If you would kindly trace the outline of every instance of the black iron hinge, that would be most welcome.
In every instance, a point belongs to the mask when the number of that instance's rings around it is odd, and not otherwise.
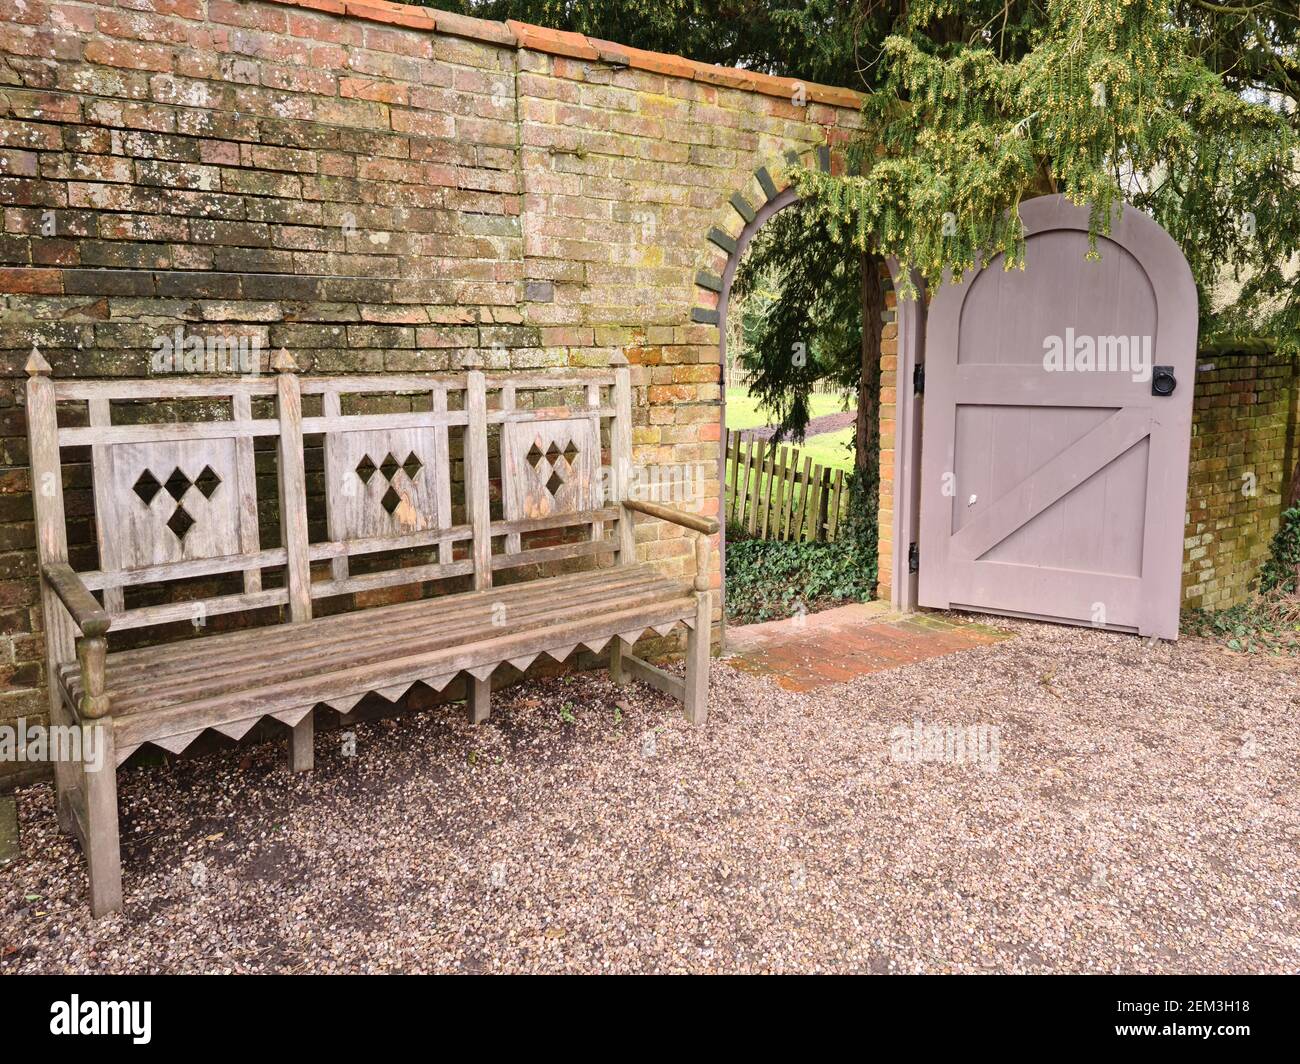
[[[924,395],[925,377],[924,363],[914,365],[913,376],[913,390],[915,395]]]
[[[909,545],[908,560],[908,569],[909,573],[915,573],[919,572],[919,545],[914,542]]]

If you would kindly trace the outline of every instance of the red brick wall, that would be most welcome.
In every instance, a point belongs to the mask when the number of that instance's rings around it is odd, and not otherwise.
[[[636,461],[646,463],[708,462],[704,509],[717,510],[720,383],[713,295],[695,286],[698,269],[720,273],[726,255],[705,237],[712,226],[734,235],[744,222],[728,198],[739,189],[756,205],[766,193],[754,173],[765,164],[779,182],[786,157],[840,139],[858,123],[857,99],[849,93],[696,64],[515,24],[509,26],[383,3],[330,0],[0,0],[0,579],[0,718],[42,714],[44,702],[22,391],[24,361],[35,343],[60,376],[147,376],[153,339],[174,329],[257,339],[265,353],[286,346],[306,372],[447,370],[476,353],[494,370],[601,365],[620,350],[634,363]],[[671,571],[690,571],[690,546],[677,532],[648,522],[637,531],[645,554]],[[67,498],[74,539],[87,537],[89,475],[74,469]]]
[[[1202,355],[1196,377],[1184,563],[1183,590],[1185,606],[1220,609],[1243,602],[1276,533],[1288,480],[1300,451],[1296,437],[1300,398],[1295,361],[1272,354],[1219,353]]]

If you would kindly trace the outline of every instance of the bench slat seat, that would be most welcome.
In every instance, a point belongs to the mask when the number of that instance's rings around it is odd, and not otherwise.
[[[111,700],[119,761],[144,742],[189,735],[198,729],[228,726],[322,703],[345,707],[364,694],[424,681],[440,688],[461,672],[486,669],[513,659],[523,664],[535,655],[627,634],[630,641],[647,628],[695,621],[695,600],[691,585],[668,579],[651,566],[637,565],[543,579],[359,611],[271,628],[240,631],[107,655],[105,688]],[[80,672],[73,666],[60,669],[61,685],[74,706],[83,695]]]

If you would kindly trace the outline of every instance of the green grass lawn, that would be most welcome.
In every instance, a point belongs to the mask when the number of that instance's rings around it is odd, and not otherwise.
[[[769,425],[773,419],[769,413],[761,411],[757,400],[741,388],[730,387],[726,391],[726,408],[727,426],[729,430],[740,430]],[[812,416],[819,416],[842,412],[844,408],[841,400],[838,396],[826,394],[813,394],[810,398]]]
[[[837,469],[851,470],[853,465],[852,445],[854,429],[850,426],[835,432],[811,437],[802,444],[786,443],[798,450],[800,467],[805,456],[810,456],[815,464]],[[757,400],[741,388],[728,388],[726,395],[726,420],[728,430],[740,430],[768,425],[772,420],[770,415],[760,410]],[[813,417],[842,412],[843,404],[838,396],[826,394],[813,394],[810,399]]]
[[[838,431],[809,438],[802,444],[790,443],[786,445],[798,450],[798,458],[801,468],[804,457],[811,457],[814,464],[836,469],[852,470],[853,466],[853,447],[854,431],[851,426]]]

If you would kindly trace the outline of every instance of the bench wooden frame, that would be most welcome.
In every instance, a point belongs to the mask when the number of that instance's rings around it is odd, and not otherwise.
[[[505,662],[524,670],[542,652],[562,661],[577,647],[610,651],[610,674],[619,684],[637,678],[682,701],[688,721],[701,726],[706,718],[711,619],[711,539],[720,530],[715,520],[628,497],[631,450],[631,383],[626,358],[615,356],[609,369],[489,378],[476,366],[461,374],[300,378],[286,351],[272,361],[275,377],[57,381],[35,350],[28,366],[27,411],[42,605],[45,619],[51,723],[81,726],[104,753],[100,770],[65,760],[54,764],[60,826],[80,838],[88,863],[91,910],[97,916],[123,907],[115,769],[145,742],[178,754],[208,728],[237,740],[268,716],[290,727],[289,767],[300,772],[313,766],[313,710],[323,703],[346,717],[372,691],[394,701],[418,681],[440,690],[464,675],[468,716],[474,724],[488,719],[492,673]],[[60,448],[88,446],[91,456],[100,569],[78,573],[69,564]],[[288,622],[108,654],[108,633],[270,607],[287,612]],[[686,585],[637,562],[632,513],[674,523],[696,537],[694,580]],[[313,602],[324,597],[467,576],[471,591],[313,618]],[[254,438],[275,437],[281,545],[265,549],[259,542]],[[114,424],[112,402],[194,402],[229,403],[228,420]],[[241,592],[127,607],[126,591],[175,579],[242,577]],[[328,541],[309,541],[305,435],[324,437]],[[633,656],[630,648],[650,628],[664,635],[680,624],[688,628],[685,680]],[[427,394],[428,412],[343,413],[343,397],[374,393]],[[585,557],[602,567],[493,587],[494,572]],[[417,548],[437,553],[432,563],[353,573],[352,559],[396,556]],[[452,524],[450,431],[462,433],[464,521]],[[489,425],[498,427],[502,520],[490,516]],[[525,548],[526,537],[574,526],[586,530],[582,541]],[[520,398],[564,391],[584,397],[579,405],[527,405]],[[84,424],[58,425],[59,404],[79,406]],[[303,396],[319,396],[321,416],[304,417]],[[275,410],[272,417],[254,417],[254,402]]]

